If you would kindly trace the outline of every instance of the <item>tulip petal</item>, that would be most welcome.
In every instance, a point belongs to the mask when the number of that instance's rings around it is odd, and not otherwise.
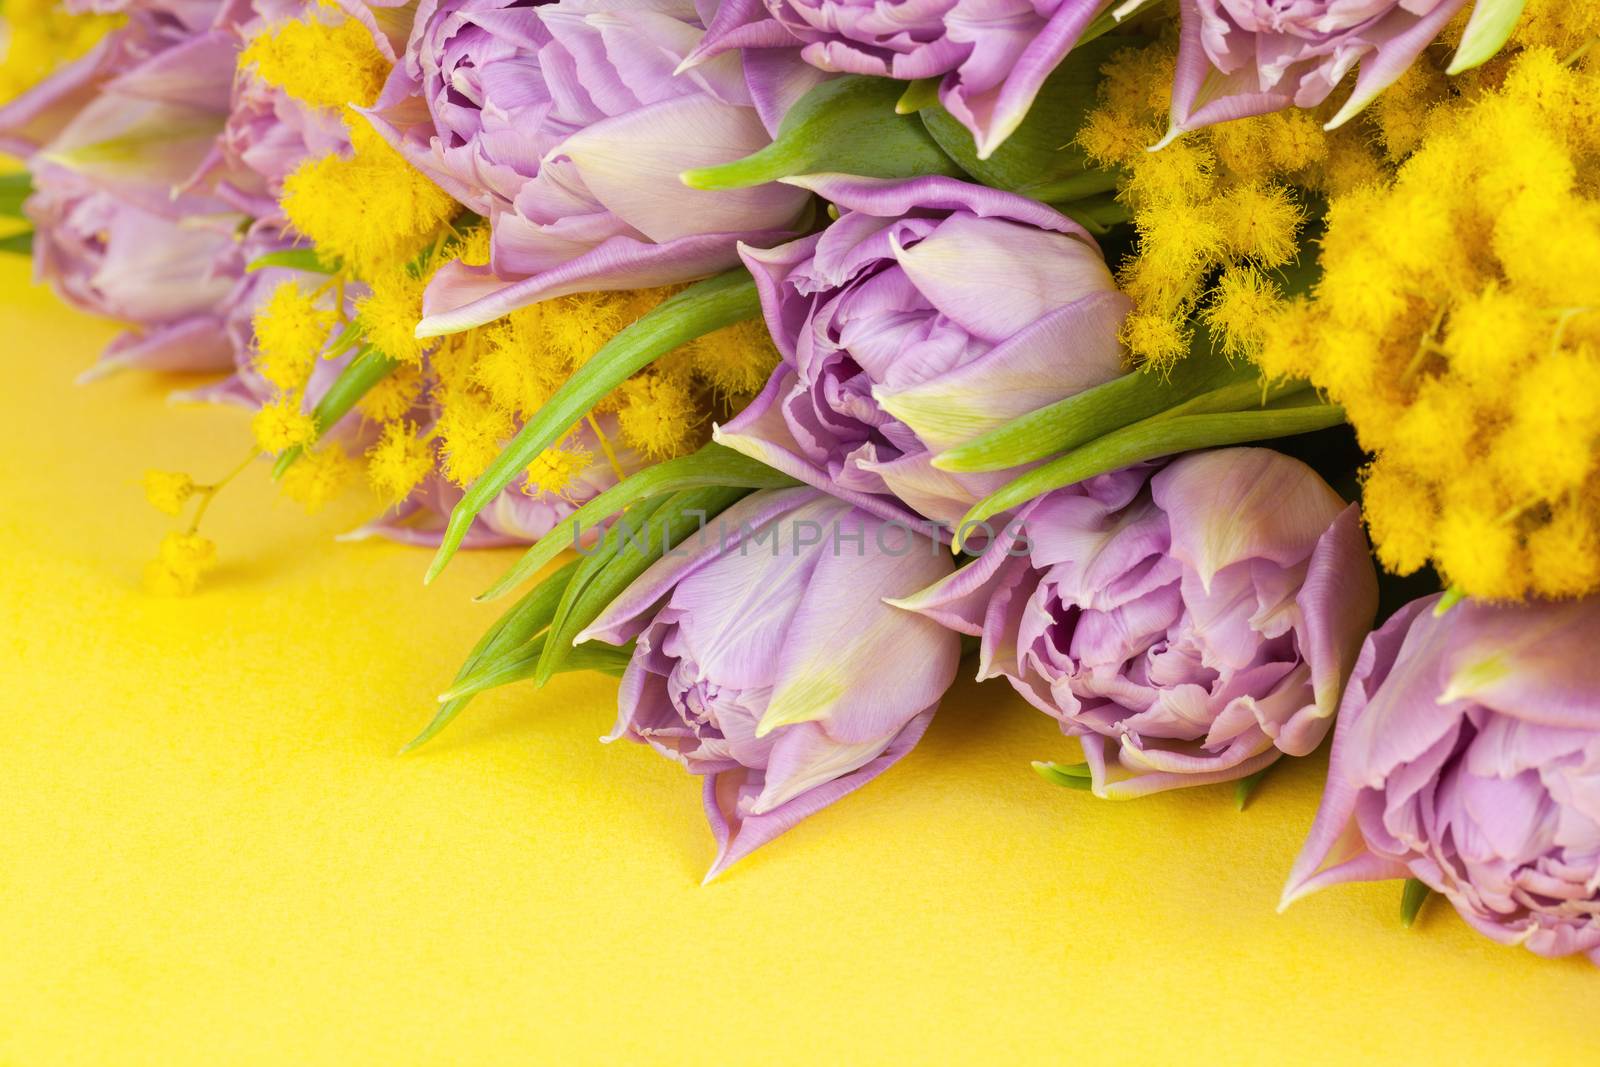
[[[588,189],[607,209],[655,243],[662,244],[708,232],[735,233],[789,228],[796,224],[807,199],[803,192],[775,183],[737,190],[705,191],[686,188],[678,178],[683,171],[731,162],[765,147],[771,140],[753,109],[729,106],[704,93],[661,101],[588,126],[565,140],[556,151],[576,164]]]
[[[1359,793],[1373,779],[1366,747],[1352,742],[1372,708],[1371,697],[1378,686],[1388,680],[1407,644],[1409,628],[1438,600],[1436,596],[1407,604],[1364,642],[1341,704],[1323,798],[1307,839],[1291,870],[1279,907],[1281,911],[1306,894],[1339,882],[1404,876],[1409,873],[1403,864],[1370,852],[1353,818]]]
[[[1130,305],[1127,296],[1106,290],[1046,312],[983,355],[944,374],[896,391],[879,385],[872,394],[881,407],[912,429],[931,451],[938,452],[961,445],[1020,416],[1122,375],[1122,350],[1116,339],[1118,328]]]
[[[712,562],[727,550],[738,546],[788,513],[816,499],[818,495],[815,489],[798,487],[791,489],[763,491],[744,498],[719,516],[713,535],[697,539],[692,549],[680,545],[680,551],[665,555],[654,563],[619,596],[587,627],[574,638],[574,645],[594,640],[620,646],[643,631],[649,620],[641,618],[667,596],[679,582]]]
[[[1353,504],[1344,510],[1318,541],[1297,598],[1303,658],[1311,669],[1315,701],[1284,724],[1276,742],[1289,755],[1306,756],[1320,744],[1340,700],[1345,679],[1350,676],[1378,609],[1377,575],[1369,563],[1369,547],[1361,529],[1359,507]]]
[[[882,519],[903,523],[917,529],[926,528],[926,520],[900,506],[890,497],[847,489],[837,484],[825,471],[807,458],[779,408],[779,400],[793,389],[797,380],[794,371],[786,365],[780,365],[761,393],[737,416],[726,424],[713,426],[713,440],[773,468],[849,502]]]
[[[884,601],[910,595],[951,572],[953,560],[939,542],[902,531],[903,539],[890,552],[879,539],[886,526],[856,513],[857,528],[845,530],[814,571],[781,652],[776,683],[758,731],[759,737],[785,725],[816,721],[836,743],[860,743],[893,734],[921,709],[935,705],[954,680],[960,655],[959,637],[930,619],[889,605]],[[860,535],[865,546],[858,552],[845,535]],[[893,672],[882,669],[887,662],[897,663]]]
[[[1151,480],[1153,500],[1170,516],[1173,555],[1195,570],[1206,587],[1219,570],[1246,559],[1266,559],[1288,568],[1310,557],[1322,535],[1345,508],[1344,501],[1307,465],[1280,453],[1262,448],[1225,448],[1189,454],[1173,462]]]
[[[931,722],[935,708],[929,707],[913,718],[880,755],[845,776],[818,786],[763,814],[740,817],[736,811],[736,799],[748,771],[731,771],[707,776],[704,787],[705,810],[718,846],[717,855],[706,876],[707,883],[735,863],[804,819],[863,786],[892,766],[915,746]]]

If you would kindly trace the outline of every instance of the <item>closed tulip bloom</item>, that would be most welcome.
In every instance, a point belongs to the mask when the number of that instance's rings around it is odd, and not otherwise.
[[[901,604],[982,639],[980,677],[1005,676],[1028,701],[1059,720],[1065,733],[1080,739],[1096,795],[1119,798],[1245,777],[1286,755],[1305,756],[1323,740],[1376,607],[1377,584],[1358,514],[1302,462],[1269,450],[1244,448],[1189,454],[1155,472],[1135,467],[1044,496],[1025,510],[973,565]]]
[[[651,287],[694,279],[736,265],[739,239],[773,244],[792,233],[806,213],[805,191],[773,183],[748,190],[709,192],[688,189],[678,178],[683,170],[732,161],[766,146],[771,140],[757,107],[761,87],[753,85],[734,54],[677,77],[673,71],[704,34],[695,5],[684,0],[569,0],[529,6],[505,0],[423,0],[407,45],[371,115],[374,124],[404,155],[465,205],[490,219],[494,238],[488,268],[447,267],[428,289],[420,336],[463,330],[543,299],[573,292]]]
[[[1410,66],[1468,0],[1259,0],[1182,0],[1182,34],[1172,97],[1171,136],[1222,121],[1294,107],[1313,108],[1323,103],[1351,70],[1358,70],[1353,90],[1329,125],[1338,126],[1358,112]]]
[[[922,735],[955,675],[960,652],[958,635],[930,621],[886,604],[950,573],[950,555],[933,541],[815,490],[802,488],[758,493],[739,503],[645,573],[577,640],[638,641],[619,694],[619,718],[611,736],[644,742],[704,778],[704,805],[719,847],[709,878],[806,817],[870,781],[906,754]]]
[[[238,242],[227,227],[198,219],[189,222],[150,210],[99,188],[71,171],[47,166],[37,172],[39,190],[27,201],[26,210],[34,225],[35,274],[81,310],[119,320],[130,327],[111,344],[90,374],[95,377],[122,368],[195,371],[228,369],[234,356],[226,331],[226,302],[245,266]]]
[[[725,0],[691,63],[735,49],[798,47],[805,61],[824,71],[914,80],[939,76],[942,104],[972,132],[980,157],[986,158],[1021,124],[1044,80],[1075,46],[1104,3],[1100,0]]]
[[[1015,476],[1015,472],[957,476],[934,468],[933,457],[1022,415],[1123,374],[1117,332],[1128,309],[1095,243],[1074,221],[1031,199],[943,177],[890,181],[829,176],[794,180],[836,204],[841,217],[822,232],[773,249],[741,250],[759,288],[764,316],[783,361],[760,396],[718,432],[718,440],[811,484],[836,491],[897,498],[926,518],[952,525],[977,501]]]
[[[1343,882],[1414,877],[1446,896],[1470,925],[1495,940],[1551,957],[1583,952],[1600,965],[1600,677],[1594,661],[1600,642],[1600,600],[1502,605],[1465,601],[1439,617],[1437,595],[1409,604],[1366,640],[1341,707],[1322,806],[1285,890],[1284,905],[1320,888]]]

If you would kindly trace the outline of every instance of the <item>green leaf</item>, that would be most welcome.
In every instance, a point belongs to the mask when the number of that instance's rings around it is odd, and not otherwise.
[[[1344,421],[1343,408],[1321,402],[1307,389],[1258,410],[1150,418],[1106,435],[1023,474],[969,509],[956,530],[954,547],[959,549],[965,531],[998,513],[1020,505],[1044,493],[1147,460],[1195,450],[1296,435],[1335,426]]]
[[[1177,362],[1168,376],[1140,369],[1020,417],[973,440],[933,457],[934,468],[954,472],[977,472],[1008,469],[1076,448],[1113,431],[1172,409],[1194,397],[1227,385],[1260,380],[1253,363],[1233,364],[1204,348]]]
[[[546,647],[548,635],[541,635],[532,641],[511,651],[454,687],[446,694],[451,700],[465,702],[484,691],[537,678],[542,651]],[[633,644],[617,647],[598,642],[587,642],[570,650],[558,669],[558,673],[593,671],[619,676],[625,672],[633,653]]]
[[[525,470],[539,454],[559,440],[603,398],[633,374],[661,356],[698,337],[759,314],[760,307],[754,282],[746,270],[737,269],[698,283],[672,297],[617,334],[554,394],[464,495],[453,511],[441,545],[424,580],[430,583],[451,559],[478,513]]]
[[[485,664],[492,663],[536,639],[536,635],[548,626],[560,598],[577,570],[579,561],[575,560],[556,571],[523,597],[486,631],[468,655],[434,718],[423,731],[399,751],[403,755],[422,745],[442,731],[469,703],[472,693],[458,694],[457,690]]]
[[[1414,925],[1420,911],[1433,892],[1425,883],[1415,878],[1406,878],[1402,892],[1400,914],[1402,926],[1409,929]]]
[[[1476,0],[1471,16],[1446,73],[1453,76],[1480,65],[1498,53],[1508,39],[1525,6],[1525,0]]]
[[[22,232],[0,237],[0,253],[9,253],[27,256],[32,254],[34,231],[27,230]]]
[[[680,491],[641,511],[639,525],[626,529],[630,516],[624,516],[608,535],[609,553],[594,557],[599,561],[591,578],[583,582],[586,559],[563,598],[550,627],[550,639],[542,653],[536,680],[542,687],[573,651],[572,640],[603,613],[611,602],[672,547],[678,546],[700,530],[707,517],[721,513],[750,491],[742,488],[709,487]],[[643,534],[642,540],[628,534]]]
[[[920,119],[939,146],[969,174],[985,184],[1050,202],[1069,201],[1114,190],[1120,172],[1091,164],[1075,139],[1090,112],[1096,108],[1100,69],[1116,50],[1127,45],[1126,39],[1102,38],[1077,45],[1042,85],[1023,123],[986,159],[980,159],[972,133],[940,105],[922,107]]]
[[[916,116],[896,112],[905,83],[883,78],[845,76],[818,84],[788,111],[772,144],[749,156],[722,165],[683,172],[682,181],[694,189],[713,190],[746,188],[783,178],[814,173],[840,173],[865,177],[902,178],[930,175],[960,175],[960,169],[940,148]]]
[[[1031,765],[1040,776],[1053,784],[1080,791],[1092,791],[1092,778],[1088,766],[1084,764],[1065,765],[1048,762],[1034,761]]]
[[[360,352],[344,369],[321,398],[313,410],[312,415],[319,439],[351,410],[357,401],[398,367],[399,363],[370,346]],[[299,445],[285,450],[278,458],[272,472],[272,479],[277,480],[296,462],[304,451]]]
[[[315,249],[290,249],[265,253],[250,261],[245,268],[248,273],[270,268],[282,268],[322,274],[333,274],[334,270],[326,266]]]
[[[938,91],[943,79],[941,75],[916,80],[910,83],[897,101],[895,107],[897,114],[910,115],[929,107],[938,106]]]
[[[1241,812],[1245,810],[1254,794],[1262,782],[1271,771],[1279,765],[1277,760],[1261,769],[1235,782],[1234,798],[1237,809]]]
[[[477,599],[489,601],[505,594],[544,567],[562,551],[571,546],[581,528],[597,529],[603,521],[641,500],[668,493],[698,487],[784,488],[800,484],[794,479],[720,444],[709,443],[693,454],[661,462],[638,472],[590,500],[526,551],[521,559]]]
[[[10,174],[0,175],[0,217],[24,218],[23,204],[33,192],[32,175],[25,170]]]

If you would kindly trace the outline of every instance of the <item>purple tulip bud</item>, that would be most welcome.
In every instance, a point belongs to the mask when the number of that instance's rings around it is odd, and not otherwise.
[[[1322,805],[1284,893],[1284,906],[1313,891],[1341,882],[1414,877],[1446,896],[1469,924],[1493,939],[1551,957],[1583,952],[1600,965],[1600,713],[1600,679],[1593,662],[1600,639],[1600,599],[1496,606],[1468,600],[1436,616],[1436,595],[1407,605],[1365,641],[1341,706]]]
[[[1152,475],[1148,466],[1115,472],[1045,496],[1027,507],[975,563],[900,605],[982,639],[980,678],[1004,675],[1022,695],[1081,740],[1097,795],[1118,798],[1245,777],[1285,755],[1307,755],[1325,736],[1358,648],[1374,617],[1378,586],[1357,513],[1303,463],[1268,449],[1238,448],[1187,454]]]
[[[488,268],[454,266],[442,271],[429,288],[420,336],[450,333],[493,320],[520,306],[572,292],[659,286],[704,276],[737,264],[737,241],[776,242],[794,233],[807,204],[805,191],[776,184],[717,193],[688,189],[678,178],[686,170],[733,161],[766,146],[770,140],[738,56],[729,55],[676,77],[673,71],[704,35],[693,7],[678,0],[570,0],[526,6],[507,0],[423,0],[405,50],[370,117],[378,131],[464,205],[492,220],[492,261]]]
[[[1017,417],[1122,374],[1117,332],[1128,308],[1094,242],[1076,223],[1034,200],[944,177],[891,181],[828,176],[792,180],[837,204],[842,216],[823,232],[776,248],[740,250],[759,287],[766,322],[784,360],[759,398],[717,433],[718,440],[818,487],[846,493],[893,496],[930,519],[953,525],[975,503],[1016,474],[953,475],[933,468],[932,457]]]
[[[579,638],[619,644],[637,638],[636,650],[622,683],[619,718],[611,736],[644,742],[705,778],[704,805],[720,849],[709,878],[811,814],[875,778],[914,747],[954,678],[960,653],[958,636],[931,621],[886,605],[951,572],[950,554],[932,540],[807,487],[758,493],[739,503],[645,573]]]
[[[1340,126],[1401,75],[1468,0],[1298,0],[1288,5],[1275,0],[1182,0],[1182,33],[1173,89],[1170,138],[1202,126],[1291,107],[1312,108],[1322,103],[1351,70],[1360,65],[1353,90],[1328,127]]]
[[[980,158],[987,158],[1021,124],[1043,82],[1074,46],[1104,3],[1096,0],[724,0],[703,44],[688,59],[689,66],[736,49],[798,49],[804,60],[820,70],[910,80],[941,77],[940,102],[973,133]]]

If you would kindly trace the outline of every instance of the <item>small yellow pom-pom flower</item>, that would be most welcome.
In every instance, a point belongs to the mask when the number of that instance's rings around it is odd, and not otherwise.
[[[262,80],[314,108],[340,110],[349,106],[369,106],[376,101],[391,66],[378,50],[368,30],[352,18],[335,23],[319,21],[314,17],[303,21],[290,21],[256,35],[239,55],[238,64],[241,70],[253,69]]]
[[[1399,575],[1409,575],[1427,564],[1432,551],[1431,533],[1437,521],[1438,509],[1425,483],[1397,468],[1393,463],[1380,460],[1364,472],[1362,499],[1364,515],[1380,560],[1387,569]]]
[[[746,396],[756,393],[765,385],[780,359],[763,320],[748,320],[703,336],[689,345],[690,367],[695,374],[709,384],[716,393],[724,398]]]
[[[183,506],[197,491],[197,486],[188,474],[151,469],[144,472],[142,483],[147,501],[155,508],[165,514],[173,516],[180,514]]]
[[[1246,356],[1259,350],[1281,304],[1277,288],[1252,266],[1229,268],[1220,276],[1211,300],[1204,309],[1203,319],[1223,352],[1230,356]]]
[[[1235,257],[1250,259],[1265,267],[1278,267],[1293,259],[1297,250],[1297,232],[1305,214],[1286,188],[1262,183],[1253,183],[1235,188],[1216,201],[1213,212],[1228,252]]]
[[[153,592],[163,595],[189,595],[195,591],[203,574],[216,566],[216,546],[212,541],[197,534],[173,532],[166,535],[161,544],[158,558],[146,565],[144,574],[146,586]]]
[[[515,430],[512,416],[479,390],[464,390],[452,393],[438,420],[437,426],[445,476],[457,485],[465,486],[478,478],[498,456]]]
[[[460,210],[455,201],[402,158],[365,123],[350,128],[353,151],[349,157],[330,155],[302,163],[285,181],[281,206],[292,227],[311,241],[320,252],[336,257],[365,280],[404,270],[432,243],[439,229]]]
[[[1154,313],[1133,313],[1123,323],[1121,338],[1137,359],[1156,367],[1169,367],[1187,354],[1191,338],[1182,321],[1173,315]]]
[[[1527,540],[1530,567],[1538,594],[1553,599],[1581,596],[1600,586],[1600,529],[1596,529],[1600,514],[1586,514],[1575,508],[1565,508],[1555,514],[1550,522],[1530,533]]]
[[[656,374],[646,374],[627,381],[619,390],[623,403],[618,413],[618,423],[624,442],[651,459],[666,459],[691,451],[699,436],[701,415],[687,386],[679,379]]]
[[[334,446],[306,452],[283,474],[280,484],[287,497],[302,505],[308,513],[315,514],[346,485],[354,470],[354,463],[341,448]]]
[[[366,340],[384,354],[402,363],[421,364],[425,347],[415,336],[415,330],[422,317],[422,300],[425,282],[404,267],[368,279],[369,294],[357,301],[356,310]]]
[[[420,399],[423,387],[422,371],[419,367],[403,366],[397,368],[378,382],[356,403],[362,415],[374,422],[385,423],[396,421],[407,415]]]
[[[336,319],[335,310],[318,306],[316,299],[296,281],[286,281],[277,286],[253,317],[256,353],[255,366],[263,378],[285,393],[302,389],[309,378],[319,352],[326,346]]]
[[[1317,119],[1306,110],[1290,109],[1262,116],[1263,134],[1270,158],[1274,165],[1284,171],[1293,172],[1312,166],[1323,161],[1327,152],[1327,137]]]
[[[427,442],[418,438],[416,425],[402,421],[385,424],[378,440],[366,453],[368,481],[385,501],[396,503],[406,498],[434,468],[434,454]]]
[[[252,427],[257,443],[262,450],[271,453],[279,453],[294,446],[311,444],[317,437],[316,421],[300,410],[298,399],[291,397],[286,397],[262,407],[252,421]]]
[[[528,467],[523,492],[529,495],[547,494],[563,495],[594,462],[593,453],[580,445],[573,446],[549,448],[540,453]]]

